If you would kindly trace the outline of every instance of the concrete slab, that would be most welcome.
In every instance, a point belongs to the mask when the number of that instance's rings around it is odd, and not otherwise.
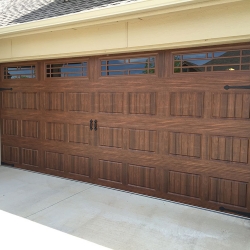
[[[39,223],[108,248],[115,249],[198,249],[221,249],[250,249],[250,220],[230,216],[160,200],[92,185],[10,168],[0,167],[0,209],[22,216]]]

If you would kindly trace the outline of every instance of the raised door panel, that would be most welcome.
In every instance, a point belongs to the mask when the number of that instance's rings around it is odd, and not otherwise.
[[[54,170],[62,172],[64,171],[64,154],[56,152],[46,151],[45,154],[45,168],[47,169]]]
[[[201,158],[202,146],[201,140],[202,138],[201,134],[195,134],[176,132],[170,132],[169,135],[169,154],[174,155],[186,156],[191,157]]]
[[[157,152],[158,147],[158,136],[157,131],[153,130],[145,130],[133,129],[129,129],[129,149],[134,150],[144,151],[149,152]]]
[[[90,178],[91,176],[91,160],[89,157],[74,155],[69,155],[68,158],[68,170],[70,174],[78,175]]]
[[[19,131],[18,120],[12,119],[3,119],[3,135],[14,136],[19,136]]]
[[[19,109],[21,106],[20,97],[18,92],[2,92],[2,108],[11,109]]]
[[[133,93],[129,93],[129,114],[138,114],[151,115],[155,115],[156,113],[156,96],[157,96],[155,92],[151,92],[135,93],[131,92]]]
[[[211,136],[211,159],[214,160],[230,162],[243,163],[249,163],[249,140],[248,138],[244,138],[228,136]]]
[[[98,100],[99,103],[98,112],[103,113],[123,113],[123,101],[124,95],[123,93],[119,93],[113,92],[111,93],[99,93]]]
[[[209,187],[210,185],[209,194],[209,200],[213,202],[221,203],[240,207],[246,207],[247,205],[247,195],[248,183],[244,182],[237,181],[219,178],[214,177],[210,177],[209,180]]]
[[[22,162],[21,160],[22,165],[24,165],[30,167],[30,166],[33,167],[39,167],[39,154],[38,150],[31,149],[27,148],[22,148],[21,153],[22,151]]]
[[[81,124],[69,124],[69,132],[68,130],[69,136],[69,142],[76,143],[89,144],[90,136],[90,131],[89,126]]]
[[[45,135],[47,140],[64,141],[65,141],[65,125],[64,123],[48,122],[47,122],[45,126]]]
[[[60,92],[46,92],[45,95],[45,109],[49,111],[63,111],[64,109],[64,93]]]
[[[138,188],[142,188],[155,190],[156,188],[156,170],[154,167],[142,166],[130,164],[129,163],[127,172],[128,178],[128,185],[130,186],[134,186]]]
[[[187,173],[183,172],[169,171],[168,187],[168,192],[174,194],[186,196],[196,198],[200,198],[201,196],[201,179],[200,175]]]
[[[212,98],[212,116],[215,118],[230,118],[245,119],[249,119],[250,117],[250,94],[248,93],[213,93]]]
[[[123,144],[123,130],[122,128],[112,127],[100,127],[98,128],[99,140],[99,145],[101,146],[118,148],[122,148]]]
[[[39,137],[39,123],[38,121],[26,120],[22,120],[21,123],[21,133],[22,137],[26,137],[37,138]]]
[[[119,183],[121,184],[122,182],[122,163],[118,162],[111,161],[105,160],[99,160],[98,179],[100,180],[112,182]]]
[[[170,112],[171,116],[177,116],[198,117],[198,118],[203,116],[204,110],[204,93],[202,92],[173,92],[171,93],[170,94]]]
[[[68,100],[67,104],[68,108],[68,111],[73,112],[90,112],[90,103],[91,97],[90,99],[90,94],[91,93],[70,92],[72,93],[68,93]]]
[[[23,92],[22,95],[22,109],[27,110],[38,110],[39,108],[39,93],[35,92]]]
[[[3,162],[15,164],[19,164],[20,159],[19,148],[20,147],[6,145],[2,145],[2,160]]]

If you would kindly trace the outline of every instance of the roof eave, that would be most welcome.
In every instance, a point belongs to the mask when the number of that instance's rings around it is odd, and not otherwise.
[[[77,13],[71,14],[35,21],[3,27],[0,28],[0,39],[19,36],[28,34],[32,34],[77,27],[82,26],[80,27],[122,21],[149,16],[181,11],[222,4],[243,1],[247,0],[215,0],[211,1],[207,0],[156,0],[152,1],[148,0],[142,0],[134,2],[90,10]]]

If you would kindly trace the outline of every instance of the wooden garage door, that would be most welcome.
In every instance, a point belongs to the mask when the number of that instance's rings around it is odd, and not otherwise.
[[[1,65],[1,87],[14,89],[3,91],[1,97],[2,141],[2,162],[12,164],[16,167],[89,182],[120,189],[213,209],[217,210],[221,207],[242,212],[250,212],[250,98],[250,89],[243,88],[250,85],[250,45],[237,46],[222,47],[177,51],[162,51],[143,54],[122,55],[6,64]],[[226,91],[224,85],[235,86]]]

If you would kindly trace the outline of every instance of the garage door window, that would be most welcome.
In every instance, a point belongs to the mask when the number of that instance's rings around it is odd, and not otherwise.
[[[58,77],[62,78],[79,77],[87,77],[88,66],[88,62],[84,61],[86,62],[75,62],[63,63],[47,64],[46,66],[47,74],[47,78]]]
[[[156,58],[153,56],[149,57],[145,57],[129,58],[121,58],[105,60],[101,60],[101,76],[116,76],[123,75],[121,76],[132,75],[140,75],[151,74],[155,74],[155,68]]]
[[[178,54],[174,55],[174,73],[205,72],[231,71],[250,70],[250,50],[248,49],[242,50],[218,51],[213,51],[200,53]]]
[[[31,65],[27,66],[26,65],[24,66],[16,66],[4,67],[4,79],[23,79],[32,78],[36,78],[36,74],[35,65]]]

